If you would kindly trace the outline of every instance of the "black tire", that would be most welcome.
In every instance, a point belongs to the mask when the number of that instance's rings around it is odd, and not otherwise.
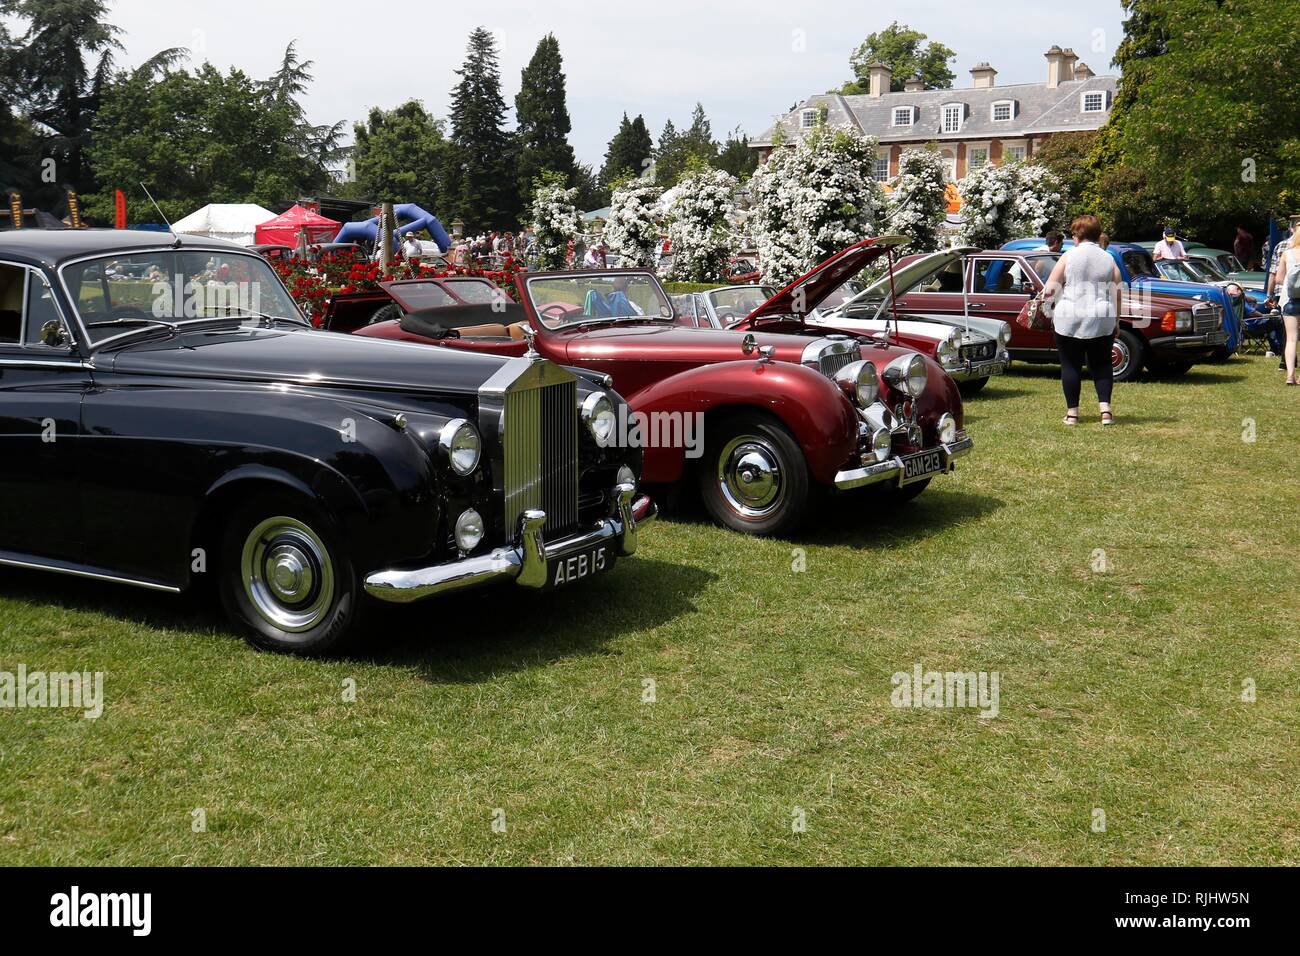
[[[219,556],[219,590],[224,610],[250,643],[262,649],[311,656],[338,650],[356,630],[362,607],[362,590],[339,533],[331,521],[306,502],[290,494],[263,495],[236,508],[227,520]],[[301,593],[301,599],[289,600]]]
[[[981,391],[989,383],[989,377],[987,376],[982,378],[963,381],[958,383],[959,390],[963,397],[970,397]]]
[[[395,303],[390,303],[377,310],[370,318],[366,324],[373,325],[383,322],[393,320],[399,320],[405,315],[405,311],[400,306]]]
[[[1153,366],[1152,370],[1158,375],[1166,377],[1180,377],[1186,374],[1193,366],[1192,362],[1184,361],[1176,362],[1163,363]]]
[[[706,510],[717,523],[737,531],[758,536],[778,536],[794,530],[803,520],[809,506],[810,482],[806,462],[801,448],[783,424],[767,414],[746,411],[732,415],[715,426],[706,446],[706,452],[698,471],[699,492]]]
[[[1147,359],[1147,349],[1144,341],[1140,336],[1128,329],[1121,328],[1112,346],[1112,365],[1114,382],[1128,382],[1137,379]]]

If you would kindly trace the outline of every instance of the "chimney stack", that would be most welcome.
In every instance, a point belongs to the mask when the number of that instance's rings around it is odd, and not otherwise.
[[[892,69],[881,61],[876,61],[869,65],[869,92],[871,97],[879,98],[890,91],[892,79]]]
[[[986,62],[980,62],[970,70],[972,77],[972,87],[977,89],[992,88],[995,84],[995,77],[998,72]]]
[[[1044,55],[1048,62],[1048,68],[1047,87],[1053,89],[1058,87],[1060,83],[1072,78],[1072,74],[1068,76],[1065,73],[1068,60],[1067,54],[1057,45],[1053,45]]]
[[[1086,80],[1096,75],[1086,63],[1079,61],[1074,68],[1074,78],[1077,80]]]
[[[1065,58],[1065,66],[1063,70],[1063,81],[1071,81],[1075,79],[1075,65],[1079,58],[1072,48],[1066,48],[1062,51]]]
[[[904,89],[908,92],[915,92],[924,91],[925,87],[924,83],[919,75],[914,75],[905,81]]]

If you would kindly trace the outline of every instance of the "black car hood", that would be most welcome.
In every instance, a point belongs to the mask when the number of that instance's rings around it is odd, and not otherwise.
[[[306,329],[273,329],[246,327],[191,331],[179,337],[149,339],[95,358],[97,367],[109,366],[115,373],[325,386],[433,393],[474,393],[507,359],[495,356],[440,349],[420,345]]]

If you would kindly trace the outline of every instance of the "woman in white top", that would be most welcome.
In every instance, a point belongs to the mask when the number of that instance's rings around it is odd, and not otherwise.
[[[1289,288],[1300,283],[1300,219],[1294,225],[1289,247],[1279,255],[1274,277],[1274,289],[1280,303],[1285,331],[1284,358],[1286,373],[1285,385],[1296,386],[1297,341],[1300,328],[1300,299],[1289,294]]]
[[[1102,227],[1096,216],[1084,215],[1076,218],[1070,227],[1076,244],[1058,260],[1045,286],[1044,298],[1054,301],[1053,324],[1061,365],[1062,385],[1067,406],[1064,424],[1072,426],[1078,423],[1083,364],[1087,364],[1098,397],[1102,425],[1111,425],[1114,420],[1110,405],[1113,385],[1112,344],[1117,331],[1121,305],[1121,275],[1115,260],[1098,245]]]

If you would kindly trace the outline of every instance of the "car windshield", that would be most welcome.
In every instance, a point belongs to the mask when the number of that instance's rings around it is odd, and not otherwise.
[[[710,305],[724,326],[743,319],[777,293],[772,287],[745,286],[728,289],[721,289],[708,293]]]
[[[386,287],[405,309],[416,311],[432,308],[440,308],[457,304],[456,299],[435,281],[403,281],[394,283]]]
[[[1206,282],[1206,277],[1193,268],[1189,263],[1183,260],[1160,260],[1157,265],[1162,277],[1170,280],[1201,283]]]
[[[1154,259],[1149,253],[1139,250],[1125,250],[1121,255],[1125,266],[1131,278],[1150,277],[1154,278],[1159,275],[1156,268]]]
[[[1187,260],[1188,266],[1204,275],[1208,281],[1226,281],[1228,277],[1219,268],[1215,260],[1205,257],[1197,257]]]
[[[659,321],[671,321],[674,317],[674,310],[662,288],[652,275],[641,273],[621,273],[593,272],[567,275],[543,275],[528,279],[526,286],[531,303],[546,327],[556,329],[572,325],[637,318]]]
[[[447,287],[458,297],[471,304],[490,304],[501,299],[497,285],[485,279],[467,277],[454,279],[450,278],[443,280]]]
[[[297,307],[267,262],[257,255],[208,250],[179,251],[162,249],[108,256],[76,262],[63,267],[60,273],[93,345],[130,330],[191,320],[244,315],[263,315],[303,322]]]

